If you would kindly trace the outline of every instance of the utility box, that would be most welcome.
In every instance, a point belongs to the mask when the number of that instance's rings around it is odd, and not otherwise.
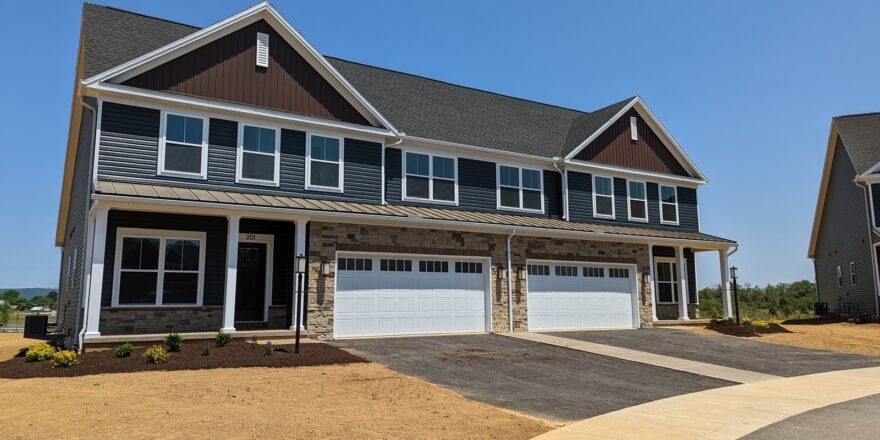
[[[46,337],[47,333],[48,319],[49,317],[45,315],[34,315],[30,316],[26,316],[24,326],[24,338],[42,339]]]
[[[814,305],[814,311],[817,316],[823,316],[828,314],[829,312],[828,302],[815,302]]]

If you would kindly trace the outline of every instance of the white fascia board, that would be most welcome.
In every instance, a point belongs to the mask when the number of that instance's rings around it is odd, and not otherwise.
[[[809,258],[814,258],[818,235],[821,224],[821,218],[823,214],[828,182],[830,178],[832,164],[836,148],[837,128],[832,119],[826,151],[826,152],[816,205],[807,256]]]
[[[164,105],[172,105],[186,107],[201,111],[210,110],[229,114],[234,117],[246,117],[301,124],[324,129],[331,129],[371,136],[380,141],[386,138],[397,136],[392,130],[371,127],[290,113],[238,104],[145,89],[110,83],[97,83],[87,87],[87,95],[99,97],[105,100],[110,96],[115,101],[137,104],[154,103]]]
[[[398,137],[403,140],[405,146],[414,146],[424,148],[437,147],[435,146],[443,147],[445,151],[461,154],[462,153],[468,153],[467,159],[479,159],[496,162],[505,158],[516,158],[517,163],[538,166],[544,169],[555,170],[551,164],[559,162],[559,157],[544,157],[512,152],[490,148],[452,142],[406,135],[402,134]]]
[[[622,176],[640,179],[646,179],[653,182],[673,184],[673,185],[689,187],[697,187],[707,183],[705,180],[689,177],[678,176],[641,170],[636,169],[573,159],[564,161],[570,171],[580,171],[606,173],[610,173],[620,177]]]
[[[683,246],[708,250],[722,250],[737,246],[736,243],[653,237],[645,237],[616,234],[566,230],[521,226],[429,219],[414,215],[406,216],[388,216],[380,215],[307,210],[261,206],[247,206],[184,200],[153,199],[135,196],[126,196],[103,194],[93,194],[92,198],[111,208],[157,212],[182,212],[216,216],[245,215],[267,219],[290,221],[294,219],[329,222],[350,222],[360,224],[425,228],[430,229],[442,228],[463,231],[502,234],[509,234],[513,229],[519,235],[566,238],[576,240],[588,240],[647,244],[651,243],[667,246]]]
[[[635,97],[625,106],[601,126],[585,140],[576,147],[567,155],[563,158],[566,160],[572,159],[582,150],[606,130],[616,121],[632,108],[639,99],[638,97]]]

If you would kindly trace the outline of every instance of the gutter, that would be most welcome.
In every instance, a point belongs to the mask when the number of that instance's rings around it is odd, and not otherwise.
[[[559,162],[560,158],[557,157],[552,164],[555,169],[562,175],[562,192],[563,196],[562,205],[562,219],[568,221],[569,219],[568,210],[569,212],[568,193],[568,180],[567,169],[563,171],[559,166]]]
[[[87,215],[88,223],[86,234],[83,243],[84,247],[82,273],[84,281],[80,283],[80,291],[78,296],[78,300],[82,314],[77,311],[74,329],[78,329],[77,342],[80,355],[83,351],[83,340],[86,327],[88,301],[91,290],[91,257],[93,248],[92,243],[94,232],[94,228],[92,219],[97,202],[90,207]],[[86,102],[83,96],[80,93],[80,102],[82,106],[90,110],[92,117],[89,150],[90,148],[88,180],[89,184],[89,194],[92,194],[94,183],[92,179],[94,162],[93,158],[95,153],[96,134],[98,119],[97,109]],[[83,320],[81,327],[80,325],[80,319],[81,315]]]
[[[507,238],[507,276],[508,310],[509,332],[513,333],[513,316],[512,293],[512,278],[514,275],[512,270],[511,245],[511,239],[516,233],[516,229],[512,229]]]

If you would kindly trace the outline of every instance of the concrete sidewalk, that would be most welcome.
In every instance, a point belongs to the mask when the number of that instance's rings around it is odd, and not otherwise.
[[[845,370],[743,384],[672,397],[636,406],[577,422],[537,437],[541,440],[561,440],[584,439],[609,440],[673,439],[677,440],[736,439],[789,417],[815,409],[880,393],[880,366],[862,369]]]
[[[538,333],[523,332],[503,334],[504,336],[552,345],[609,357],[675,370],[711,377],[737,383],[751,383],[769,380],[778,379],[777,376],[678,358],[619,347]]]

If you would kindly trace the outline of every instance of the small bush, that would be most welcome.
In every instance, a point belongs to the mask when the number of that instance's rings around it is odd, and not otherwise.
[[[209,344],[207,343],[205,343],[205,344],[202,351],[202,356],[206,356],[210,355],[210,351],[211,349]]]
[[[265,355],[272,355],[274,351],[274,349],[271,341],[267,341],[265,348]]]
[[[65,368],[70,367],[77,364],[78,360],[76,352],[69,350],[62,350],[54,353],[51,363],[52,368],[60,367]]]
[[[170,358],[170,354],[160,345],[154,345],[145,350],[144,357],[148,363],[158,364],[167,362]]]
[[[255,335],[251,337],[251,348],[252,350],[257,348],[258,344],[258,339],[256,335]]]
[[[55,350],[52,346],[47,343],[37,343],[28,348],[25,354],[26,361],[30,362],[43,361],[51,358],[54,354]]]
[[[164,338],[164,342],[168,350],[168,351],[175,352],[180,351],[183,345],[183,338],[177,333],[171,333]]]
[[[131,343],[125,343],[118,346],[114,349],[114,357],[120,358],[129,357],[132,353],[134,348]]]
[[[217,333],[215,340],[217,348],[218,347],[222,347],[228,344],[232,339],[232,335],[224,332],[222,330]]]

